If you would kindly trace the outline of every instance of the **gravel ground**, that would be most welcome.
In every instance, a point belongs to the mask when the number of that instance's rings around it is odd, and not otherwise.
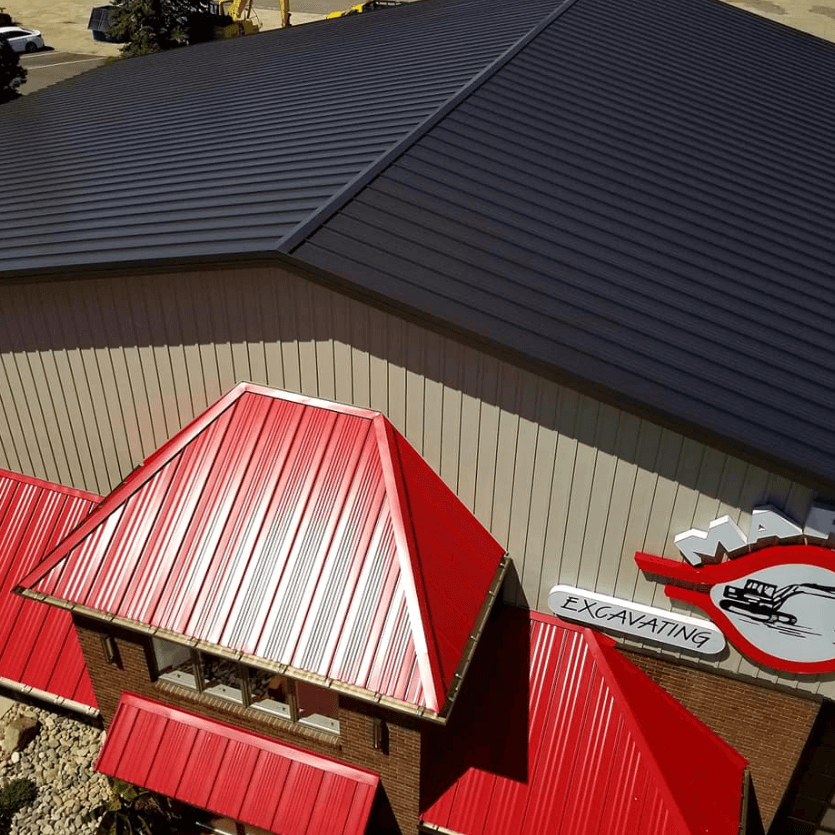
[[[38,736],[17,756],[13,754],[8,761],[0,762],[0,785],[5,785],[13,779],[24,777],[32,779],[38,788],[38,796],[34,804],[18,812],[12,823],[10,835],[93,835],[97,826],[93,823],[82,823],[82,816],[108,796],[108,782],[104,776],[93,771],[93,765],[103,740],[103,732],[78,720],[55,714],[27,705],[16,703],[3,718],[3,723],[22,715],[36,716],[42,725]]]

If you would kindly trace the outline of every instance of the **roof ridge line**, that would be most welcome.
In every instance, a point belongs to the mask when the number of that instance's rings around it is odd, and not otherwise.
[[[641,748],[649,757],[648,767],[659,776],[659,784],[663,786],[664,792],[674,810],[683,832],[689,832],[690,828],[686,815],[664,771],[659,765],[653,746],[644,732],[642,723],[633,711],[622,682],[614,666],[606,656],[606,649],[617,653],[616,641],[605,635],[611,642],[607,648],[597,640],[599,633],[588,627],[583,627],[582,631],[586,633],[587,642],[598,666],[605,670],[604,679],[610,689],[616,690],[623,708],[624,720],[636,735],[636,740]],[[660,690],[664,697],[673,698],[661,686],[654,682],[647,676],[648,680]],[[647,675],[635,667],[643,676]],[[686,711],[682,704],[675,702]],[[625,657],[623,660],[631,664]]]
[[[345,185],[321,207],[277,243],[277,252],[290,255],[312,233],[338,212],[367,185],[415,144],[453,110],[503,67],[565,11],[578,0],[562,0],[557,7],[484,68],[475,75],[425,119]]]
[[[433,635],[427,633],[426,625],[429,621],[424,591],[419,587],[420,579],[412,561],[413,551],[416,558],[417,547],[414,531],[403,515],[403,506],[408,500],[393,435],[393,427],[381,413],[374,421],[374,427],[392,523],[401,575],[408,582],[403,583],[404,592],[418,667],[423,684],[424,696],[428,708],[436,713],[440,713],[447,695],[447,688],[441,678],[439,659],[440,654]],[[423,646],[418,647],[417,637],[421,639]],[[443,693],[438,692],[439,685],[443,688]],[[405,538],[406,542],[400,543],[401,538]]]

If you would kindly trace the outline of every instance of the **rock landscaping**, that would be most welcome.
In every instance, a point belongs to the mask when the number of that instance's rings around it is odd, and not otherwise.
[[[11,822],[10,835],[94,835],[97,823],[82,821],[85,813],[97,806],[110,794],[106,777],[93,771],[93,764],[102,743],[103,732],[78,720],[16,702],[0,722],[2,729],[0,756],[0,788],[19,778],[29,778],[37,785],[38,793],[33,803],[17,812]]]

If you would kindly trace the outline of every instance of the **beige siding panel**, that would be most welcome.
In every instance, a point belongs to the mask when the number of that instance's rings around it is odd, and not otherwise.
[[[611,452],[615,449],[619,423],[618,419],[619,411],[608,405],[600,405],[595,442],[595,453],[587,519],[581,549],[577,584],[582,588],[598,588],[598,583],[605,531],[613,498],[614,480],[617,463],[617,456]]]
[[[254,322],[263,344],[266,381],[268,385],[283,389],[289,389],[285,382],[284,369],[284,349],[285,341],[281,335],[278,298],[280,290],[277,282],[267,280],[260,285],[252,276],[250,295],[250,302],[258,307],[258,315]]]
[[[323,288],[311,285],[311,292],[308,297],[310,306],[309,313],[317,323],[325,323],[325,328],[318,327],[314,343],[318,396],[328,400],[336,400],[335,365],[335,359],[332,320],[331,299],[332,295]]]
[[[226,315],[228,327],[231,362],[230,385],[226,385],[222,374],[221,379],[225,389],[231,388],[238,382],[242,380],[255,381],[250,361],[251,353],[244,308],[245,300],[250,297],[248,277],[242,277],[241,283],[231,282],[224,283]],[[260,379],[264,380],[263,373]]]
[[[59,361],[62,350],[41,350],[28,350],[19,356],[18,371],[29,407],[28,412],[36,432],[48,432],[50,450],[59,473],[71,483],[82,483],[91,476],[91,469],[84,470],[81,463],[82,450],[78,448],[73,429],[80,421],[73,421],[68,404],[74,394],[67,364]],[[32,310],[37,312],[31,328],[21,335],[22,340],[32,345],[47,345],[51,335],[61,331],[61,321],[55,312],[53,299],[40,284],[28,289],[27,300]]]
[[[509,553],[521,554],[514,573],[508,579],[507,597],[514,602],[525,596],[516,578],[524,574],[527,555],[527,544],[531,523],[532,486],[537,452],[538,425],[535,420],[537,412],[538,380],[534,375],[521,370],[516,376],[516,404],[519,414],[515,419],[511,492],[508,503],[509,511],[507,538],[502,541]],[[497,498],[497,507],[501,505]]]
[[[440,466],[438,472],[447,484],[454,492],[458,493],[460,445],[462,428],[461,423],[462,398],[460,377],[461,371],[461,348],[459,344],[450,340],[443,340],[443,375],[440,452]]]
[[[629,600],[638,599],[646,593],[646,588],[638,586],[647,582],[640,572],[632,557],[636,552],[651,550],[647,544],[653,505],[659,477],[656,471],[656,463],[662,446],[663,430],[655,425],[642,420],[639,425],[636,451],[634,485],[630,498],[620,559],[614,584],[613,595]]]
[[[161,363],[170,365],[173,390],[162,389],[167,428],[169,436],[187,423],[195,413],[192,396],[192,387],[189,377],[185,343],[185,332],[181,322],[181,317],[175,288],[179,288],[180,282],[172,281],[162,293],[155,293],[152,283],[148,285],[147,290],[149,297],[149,317],[154,345]]]
[[[145,333],[144,343],[140,348],[140,355],[144,369],[153,368],[157,377],[152,408],[152,418],[155,428],[155,434],[164,441],[169,438],[183,425],[180,420],[180,410],[176,391],[179,384],[175,376],[173,356],[177,353],[178,346],[171,344],[171,338],[167,333],[162,303],[158,295],[144,282],[142,288],[146,318],[144,323]],[[183,387],[188,390],[187,382]]]
[[[385,348],[387,359],[387,388],[388,406],[387,415],[396,428],[405,435],[407,406],[406,385],[407,334],[405,321],[391,317],[387,317],[387,343]]]
[[[350,301],[348,315],[349,315],[352,350],[351,366],[352,386],[353,391],[352,400],[353,405],[369,408],[371,396],[369,338],[370,329],[369,324],[370,308],[356,301]],[[416,374],[416,382],[422,383],[422,378]]]
[[[594,587],[603,594],[614,595],[622,561],[627,561],[624,549],[631,509],[633,502],[638,468],[635,462],[641,424],[639,418],[618,412],[617,418],[618,432],[616,453],[612,458],[614,469],[608,503],[602,512],[599,523],[605,525],[596,576],[593,581]],[[635,561],[628,559],[633,566]]]
[[[17,317],[10,317],[9,331],[14,348],[5,358],[5,384],[0,380],[6,399],[6,409],[18,456],[29,458],[35,467],[39,463],[58,478],[68,481],[79,477],[78,467],[74,470],[68,459],[74,456],[74,450],[65,450],[59,428],[59,418],[54,407],[54,397],[60,394],[60,384],[55,373],[47,374],[51,364],[44,365],[43,354],[49,358],[50,351],[31,350],[26,343],[43,344],[49,333],[44,321],[44,312],[30,291],[23,303],[32,313],[32,320],[28,323]]]
[[[441,446],[443,415],[443,400],[444,388],[442,378],[444,339],[434,332],[426,331],[423,335],[423,366],[422,370],[423,390],[423,445],[420,451],[423,457],[436,472],[441,473]]]
[[[461,382],[462,388],[460,410],[460,444],[458,452],[457,483],[456,493],[461,500],[470,510],[475,511],[476,479],[477,475],[479,450],[481,445],[481,401],[478,395],[481,366],[481,354],[470,347],[464,347],[462,355]]]
[[[299,335],[298,344],[299,368],[300,377],[299,391],[310,394],[317,397],[321,396],[319,384],[319,370],[317,360],[316,343],[314,337],[317,311],[315,311],[311,296],[313,289],[309,282],[300,283],[296,282],[294,285],[296,328]]]
[[[516,604],[537,607],[538,601],[528,599],[525,589],[536,589],[546,585],[546,596],[549,589],[548,578],[542,578],[542,570],[552,485],[556,460],[557,442],[559,437],[556,427],[560,388],[549,381],[541,380],[537,388],[536,419],[532,422],[536,433],[533,445],[531,485],[522,562],[515,567],[521,582],[517,591]],[[514,554],[520,552],[512,548]]]
[[[387,355],[388,337],[388,316],[382,312],[372,308],[369,313],[369,356],[370,366],[369,371],[370,393],[369,406],[373,409],[386,413],[388,406],[388,359]]]
[[[547,597],[551,587],[558,582],[570,582],[563,578],[563,553],[572,494],[574,484],[573,480],[578,444],[575,433],[581,397],[570,389],[561,389],[557,410],[557,441],[545,528],[543,554],[538,586],[524,586],[523,590],[531,605],[541,611],[547,611]]]
[[[0,397],[6,421],[8,443],[21,466],[43,472],[45,478],[59,479],[60,471],[51,447],[54,440],[58,441],[57,435],[53,436],[46,432],[44,420],[36,415],[33,421],[26,392],[28,387],[33,385],[31,371],[28,367],[31,358],[22,351],[9,351],[3,354],[0,378]],[[64,478],[69,479],[69,473],[64,462]],[[34,362],[39,363],[41,358],[34,356]],[[41,390],[41,396],[47,396],[47,392]],[[24,376],[21,380],[21,369]]]
[[[500,409],[497,405],[499,378],[499,362],[490,357],[483,357],[481,364],[481,373],[479,383],[479,390],[481,397],[479,423],[478,459],[476,465],[476,486],[473,513],[485,527],[492,530],[492,514],[494,502],[494,491],[496,475],[496,461],[498,442]]]
[[[338,402],[353,403],[352,358],[352,345],[350,336],[351,330],[349,322],[349,316],[352,302],[342,295],[331,294],[332,323],[334,360],[334,399]]]
[[[572,585],[579,585],[580,564],[587,530],[597,450],[595,443],[597,432],[597,421],[602,406],[599,402],[582,395],[580,401],[576,431],[578,438],[571,481],[569,505],[560,565],[560,581]]]
[[[0,466],[102,493],[113,487],[150,452],[237,382],[244,379],[384,411],[512,555],[517,574],[504,591],[509,599],[546,611],[548,591],[558,581],[670,609],[662,584],[639,573],[633,559],[637,549],[679,560],[673,535],[727,513],[747,530],[753,505],[770,501],[802,522],[814,495],[808,488],[590,398],[423,327],[277,269],[251,268],[238,271],[211,270],[0,288],[0,376]],[[731,652],[716,662],[700,662],[733,674],[835,696],[835,682],[776,675]]]

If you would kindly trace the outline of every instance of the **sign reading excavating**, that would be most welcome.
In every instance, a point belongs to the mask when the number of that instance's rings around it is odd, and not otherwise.
[[[563,585],[556,585],[551,589],[548,600],[550,609],[560,617],[599,628],[608,629],[647,640],[705,655],[713,655],[722,651],[725,646],[725,640],[721,631],[709,621],[682,615],[616,598]]]

